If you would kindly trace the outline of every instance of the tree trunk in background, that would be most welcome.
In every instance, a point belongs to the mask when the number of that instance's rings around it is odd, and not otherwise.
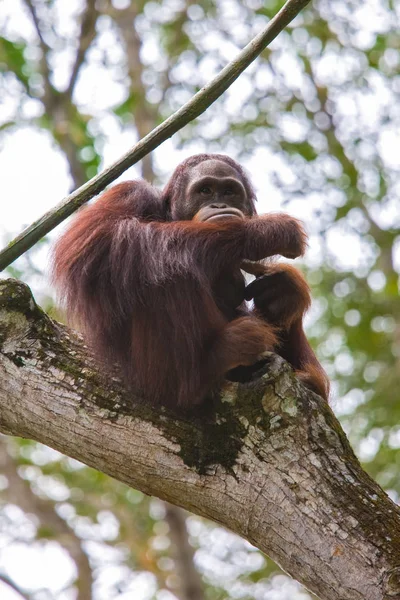
[[[186,526],[186,520],[184,511],[176,506],[166,503],[166,520],[170,529],[170,537],[172,544],[172,555],[176,563],[176,569],[179,580],[179,589],[178,596],[185,600],[204,600],[205,596],[202,580],[194,564],[194,550],[189,541],[188,532]]]

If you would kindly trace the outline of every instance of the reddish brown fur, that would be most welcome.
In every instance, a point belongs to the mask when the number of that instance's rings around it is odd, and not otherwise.
[[[261,275],[261,266],[263,274],[268,276],[265,280],[265,290],[259,289],[258,293],[254,299],[255,308],[254,312],[260,317],[275,325],[280,333],[280,340],[275,350],[289,362],[293,365],[299,378],[309,387],[326,399],[329,395],[329,382],[325,372],[318,361],[305,335],[303,328],[303,318],[311,303],[309,286],[301,273],[291,265],[282,263],[270,265],[256,265],[257,275]],[[250,265],[242,265],[245,269],[254,272]],[[253,284],[257,285],[257,280],[248,287],[247,295]],[[262,283],[259,279],[259,288]]]
[[[242,301],[244,285],[239,266],[244,259],[255,261],[277,254],[292,257],[302,254],[305,248],[305,235],[298,221],[285,214],[209,222],[173,221],[171,216],[185,189],[185,178],[191,167],[211,156],[234,166],[246,189],[250,212],[254,214],[254,191],[238,163],[219,155],[197,155],[178,166],[163,195],[144,181],[126,182],[113,187],[94,203],[80,211],[55,247],[53,269],[54,279],[71,318],[82,330],[102,358],[120,364],[126,380],[153,403],[187,407],[201,403],[207,393],[221,382],[225,373],[236,366],[254,364],[265,350],[277,349],[298,371],[307,373],[310,385],[320,393],[325,387],[319,382],[323,372],[304,335],[301,322],[309,301],[308,285],[297,271],[284,267],[292,284],[285,291],[291,298],[279,298],[285,309],[279,317],[270,318],[264,292],[262,301],[256,293],[254,315],[249,314],[244,304],[231,299],[227,291],[229,284]]]

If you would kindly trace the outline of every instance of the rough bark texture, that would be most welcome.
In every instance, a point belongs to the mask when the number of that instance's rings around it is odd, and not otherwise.
[[[0,281],[0,432],[36,439],[148,494],[155,495],[222,524],[241,535],[270,556],[295,578],[324,600],[390,600],[400,597],[400,510],[360,467],[337,420],[322,399],[302,387],[284,361],[275,355],[258,377],[248,384],[227,384],[211,414],[179,418],[164,411],[153,410],[124,391],[117,378],[103,379],[80,337],[47,317],[35,304],[28,288],[19,281]]]

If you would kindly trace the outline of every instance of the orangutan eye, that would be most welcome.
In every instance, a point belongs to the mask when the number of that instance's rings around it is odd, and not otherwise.
[[[229,187],[224,190],[224,195],[227,196],[232,196],[234,193],[233,189]]]
[[[200,190],[200,193],[204,195],[208,195],[212,193],[211,190],[211,188],[207,186],[203,186]]]

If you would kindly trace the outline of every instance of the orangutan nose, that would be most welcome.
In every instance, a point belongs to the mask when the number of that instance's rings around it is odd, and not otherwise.
[[[222,209],[229,208],[229,205],[225,203],[213,203],[209,205],[211,207],[209,208],[218,209]]]

